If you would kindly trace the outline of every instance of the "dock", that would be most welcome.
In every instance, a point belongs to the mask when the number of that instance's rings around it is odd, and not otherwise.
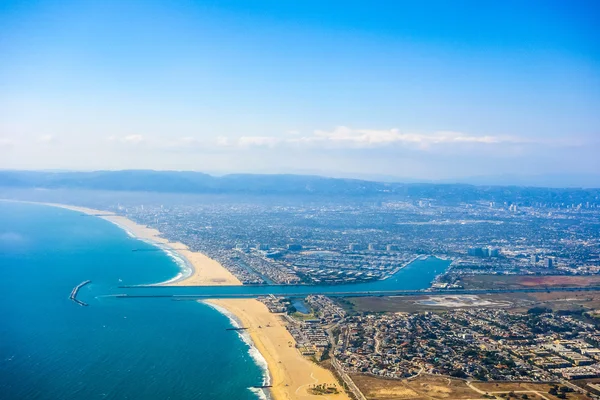
[[[84,302],[77,299],[77,295],[78,295],[80,289],[84,286],[92,282],[90,281],[92,280],[87,280],[83,282],[74,287],[72,291],[71,292],[69,299],[73,301],[81,306],[88,306],[88,304]]]

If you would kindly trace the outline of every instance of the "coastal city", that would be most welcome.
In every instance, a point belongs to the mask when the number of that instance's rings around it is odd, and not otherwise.
[[[285,205],[271,204],[272,198],[242,200],[224,197],[218,204],[200,196],[189,200],[194,203],[166,206],[160,203],[160,199],[142,204],[126,202],[104,206],[139,223],[158,229],[168,239],[186,244],[193,250],[203,252],[223,265],[245,284],[337,284],[374,281],[387,278],[421,255],[434,256],[452,260],[450,268],[437,277],[434,288],[458,288],[464,286],[463,277],[494,274],[512,275],[594,275],[600,271],[600,203],[589,202],[568,204],[529,202],[525,205],[507,202],[500,204],[482,200],[467,203],[447,204],[427,199],[408,201],[374,201],[368,204],[342,199],[336,203],[327,200],[306,202],[287,200]]]
[[[245,285],[336,285],[385,280],[416,259],[432,256],[449,260],[450,267],[437,273],[430,282],[429,293],[466,289],[522,288],[529,285],[588,286],[599,285],[600,251],[600,206],[592,202],[573,204],[530,203],[524,204],[479,201],[455,204],[437,203],[431,199],[353,204],[346,200],[334,205],[329,201],[304,203],[268,204],[267,202],[241,201],[171,206],[156,203],[111,205],[112,210],[142,224],[157,228],[164,236],[210,256],[234,274]],[[478,308],[477,302],[444,310],[385,312],[376,309],[358,312],[347,308],[344,299],[311,294],[301,300],[272,295],[258,299],[273,313],[279,315],[299,354],[331,369],[339,379],[338,385],[356,399],[386,399],[372,389],[385,382],[385,387],[441,377],[464,381],[472,397],[480,396],[476,382],[501,382],[497,394],[519,382],[528,382],[533,386],[517,391],[530,398],[588,398],[600,395],[600,331],[589,307],[586,315],[563,313],[533,306],[528,309]]]
[[[156,286],[116,283],[116,299],[139,297],[203,301],[214,296],[222,309],[232,313],[238,322],[227,330],[246,332],[266,359],[275,384],[255,382],[257,390],[304,391],[307,395],[359,400],[418,399],[474,399],[512,397],[546,400],[600,398],[600,278],[600,203],[588,200],[576,203],[550,202],[543,199],[499,202],[481,198],[466,200],[375,197],[371,199],[269,196],[189,195],[175,199],[170,195],[129,193],[91,196],[86,191],[76,203],[86,207],[70,207],[82,217],[91,215],[106,219],[129,233],[129,238],[141,238],[188,261],[192,276],[178,276]],[[203,295],[203,285],[243,285],[246,290],[226,288],[248,299]],[[94,299],[85,298],[88,289],[72,293],[72,300],[87,307],[97,306]],[[303,372],[279,374],[272,366],[280,362]],[[370,293],[372,287],[390,288],[394,293]],[[395,288],[417,288],[403,294]],[[131,258],[141,254],[133,246]],[[364,289],[353,291],[353,283]]]
[[[362,313],[348,312],[342,303],[322,295],[311,295],[301,300],[307,308],[305,313],[299,313],[293,306],[298,300],[272,296],[259,298],[271,311],[285,316],[286,326],[294,339],[301,354],[320,362],[324,360],[339,369],[339,375],[353,377],[360,383],[363,376],[387,380],[389,386],[394,382],[406,382],[419,377],[443,376],[468,382],[502,382],[501,385],[509,385],[513,382],[529,382],[541,386],[553,381],[563,386],[562,394],[555,392],[556,398],[573,398],[573,393],[598,398],[600,394],[600,323],[594,319],[580,318],[581,314],[556,312],[542,307],[535,307],[525,311],[492,308],[458,307],[447,310],[434,309],[424,312]],[[361,388],[355,387],[360,399],[361,390],[368,392],[371,387],[367,384]],[[533,388],[530,393],[539,393]],[[387,398],[374,396],[368,398]],[[554,392],[550,386],[550,395]]]
[[[600,400],[600,0],[499,1],[495,0],[350,0],[199,0],[0,0],[0,400]]]

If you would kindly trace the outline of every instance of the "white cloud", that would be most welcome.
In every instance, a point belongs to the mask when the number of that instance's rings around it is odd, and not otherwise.
[[[219,136],[213,139],[201,139],[194,137],[190,136],[186,136],[170,141],[154,141],[152,144],[156,147],[161,148],[184,149],[192,149],[218,147],[226,147],[230,146],[229,138],[223,136]]]
[[[230,142],[228,138],[223,136],[220,136],[216,138],[216,145],[219,146],[225,147],[230,145]]]
[[[38,137],[38,141],[42,143],[56,143],[58,140],[56,136],[50,134],[46,134]]]
[[[0,137],[0,147],[11,147],[15,145],[16,143],[15,141],[11,139],[5,138]]]
[[[292,137],[252,136],[243,136],[237,139],[237,144],[242,147],[254,146],[273,147],[278,145],[323,146],[341,148],[366,148],[396,145],[425,149],[435,146],[458,144],[480,144],[484,145],[501,144],[520,144],[529,143],[528,141],[520,138],[505,136],[492,136],[488,135],[480,136],[450,131],[441,131],[428,134],[402,132],[397,129],[382,130],[370,129],[353,129],[342,125],[330,131],[316,130],[312,135],[306,136],[293,135]]]
[[[137,134],[136,135],[120,136],[111,136],[107,137],[108,141],[116,144],[133,145],[143,144],[146,149],[151,150],[165,150],[179,152],[193,152],[205,149],[211,149],[232,147],[232,141],[227,137],[223,136],[219,136],[215,138],[200,138],[192,136],[185,136],[168,139],[153,137],[148,137]]]
[[[134,144],[138,144],[141,143],[144,139],[142,135],[138,134],[135,134],[126,136],[121,140],[123,140],[123,142]]]
[[[113,135],[108,137],[107,140],[111,142],[117,142],[136,145],[141,143],[145,140],[143,136],[144,135],[136,134],[131,134],[133,135],[121,136],[117,136]]]
[[[277,145],[283,141],[278,138],[274,137],[262,136],[242,136],[237,140],[237,144],[242,147],[258,146],[265,147],[273,147]]]
[[[403,148],[409,150],[461,151],[467,146],[485,146],[491,150],[493,145],[512,145],[512,147],[532,143],[539,143],[516,137],[506,136],[476,135],[452,131],[441,131],[430,133],[416,133],[402,132],[398,129],[356,129],[344,126],[339,126],[331,130],[316,130],[311,134],[294,133],[286,132],[280,136],[250,135],[235,137],[218,136],[210,138],[200,138],[193,136],[184,136],[168,140],[135,134],[124,136],[111,136],[107,139],[112,142],[133,145],[143,144],[148,149],[191,152],[242,149],[259,148],[270,149],[278,147],[291,147],[309,149],[358,149],[381,148]]]
[[[201,141],[196,138],[189,136],[184,137],[178,138],[172,141],[166,142],[164,144],[165,147],[180,148],[184,148],[193,147],[202,144],[202,141]]]

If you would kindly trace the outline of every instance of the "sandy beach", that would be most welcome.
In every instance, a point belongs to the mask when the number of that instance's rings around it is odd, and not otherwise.
[[[264,304],[254,299],[220,299],[207,302],[226,309],[236,316],[248,330],[254,344],[267,362],[272,384],[271,392],[275,400],[308,399],[330,399],[349,400],[348,395],[342,392],[334,395],[311,395],[308,390],[312,384],[335,384],[340,387],[332,372],[318,365],[301,355],[294,345],[294,339],[286,329],[280,315],[270,313]]]
[[[192,274],[187,278],[163,284],[170,286],[204,286],[227,285],[241,285],[241,283],[235,276],[219,263],[202,253],[189,250],[185,244],[177,242],[172,242],[162,237],[159,231],[136,223],[124,217],[110,212],[75,206],[53,203],[35,203],[67,209],[98,217],[106,220],[128,231],[136,237],[140,239],[149,241],[160,245],[172,250],[187,260],[188,264],[193,268]]]

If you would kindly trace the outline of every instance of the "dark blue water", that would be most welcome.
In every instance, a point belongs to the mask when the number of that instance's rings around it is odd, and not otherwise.
[[[304,314],[308,314],[310,311],[310,310],[305,302],[300,299],[296,299],[292,302],[292,306],[299,312]]]
[[[242,399],[255,399],[258,395],[247,388],[263,383],[264,372],[250,355],[250,349],[237,333],[224,331],[232,325],[228,318],[210,307],[193,301],[172,301],[168,299],[118,299],[111,295],[124,291],[118,286],[161,282],[175,277],[179,267],[163,251],[132,252],[131,249],[152,246],[131,237],[110,222],[71,211],[51,207],[0,202],[0,398],[5,399]],[[126,289],[131,292],[168,291],[176,293],[313,293],[337,291],[420,289],[428,286],[436,273],[440,273],[449,265],[445,261],[433,258],[413,263],[388,280],[370,283],[329,287],[224,287],[152,289]],[[83,308],[68,299],[74,285],[88,279],[93,281],[81,290],[79,297],[91,306]]]

